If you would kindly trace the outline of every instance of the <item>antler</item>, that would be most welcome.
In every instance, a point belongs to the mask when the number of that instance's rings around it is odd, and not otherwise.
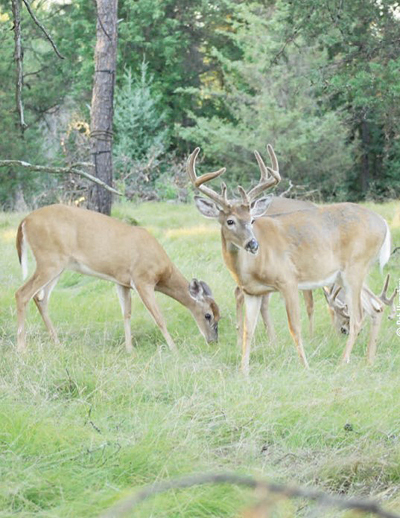
[[[389,317],[391,320],[394,316],[395,311],[394,304],[394,300],[396,296],[398,293],[398,289],[396,288],[390,298],[388,298],[387,293],[387,291],[390,279],[390,274],[387,274],[382,291],[378,298],[382,301],[382,303],[392,308],[391,315],[390,313]]]
[[[342,288],[341,285],[333,284],[329,291],[329,289],[324,287],[324,293],[327,301],[330,307],[339,313],[345,318],[349,318],[348,308],[346,304],[337,299],[337,297]]]
[[[263,191],[279,183],[281,179],[279,172],[279,167],[277,158],[271,145],[268,143],[267,148],[271,161],[272,167],[266,166],[258,151],[254,151],[255,156],[259,166],[261,173],[260,182],[248,192],[244,193],[247,201],[250,203],[256,199]],[[239,186],[239,190],[241,194],[243,199],[244,199],[242,192],[244,190]]]
[[[200,151],[198,146],[189,157],[187,164],[187,173],[194,187],[214,201],[220,206],[228,208],[230,205],[227,195],[227,188],[225,183],[221,183],[221,194],[219,194],[212,189],[204,185],[203,184],[223,174],[226,170],[226,168],[222,168],[214,172],[206,173],[199,177],[196,176],[195,165],[196,159]]]

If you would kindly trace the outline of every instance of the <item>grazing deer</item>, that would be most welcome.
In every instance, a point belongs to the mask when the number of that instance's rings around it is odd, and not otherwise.
[[[311,202],[307,201],[292,199],[280,195],[278,196],[272,196],[270,205],[268,207],[264,217],[276,214],[296,212],[298,210],[316,208],[316,205]],[[239,348],[242,348],[243,328],[244,320],[243,315],[244,293],[238,285],[234,292],[236,303],[237,340]],[[268,337],[271,343],[275,342],[276,336],[272,322],[269,315],[269,303],[272,292],[263,295],[260,311]],[[314,312],[314,303],[312,290],[303,290],[303,295],[309,322],[309,335],[313,336]]]
[[[350,330],[342,360],[347,363],[362,321],[361,290],[368,271],[373,261],[379,258],[381,268],[388,261],[390,254],[390,232],[385,220],[370,210],[352,203],[343,203],[302,210],[287,214],[278,214],[262,218],[271,202],[270,198],[258,198],[263,191],[277,184],[280,180],[278,162],[272,147],[267,145],[272,167],[266,167],[259,153],[254,152],[262,175],[259,183],[247,192],[240,185],[238,189],[242,200],[228,199],[226,186],[223,182],[220,194],[204,184],[225,172],[225,168],[197,177],[195,170],[195,162],[199,152],[199,147],[190,155],[187,165],[187,172],[194,186],[209,198],[195,197],[196,206],[205,217],[217,219],[221,226],[222,249],[224,260],[236,283],[244,291],[245,307],[245,318],[241,369],[248,375],[250,347],[262,301],[263,295],[278,290],[284,298],[290,331],[302,363],[308,367],[301,336],[299,300],[298,289],[309,290],[339,282],[345,288],[350,320]]]
[[[17,341],[18,348],[22,350],[26,348],[25,327],[26,306],[32,297],[52,338],[57,342],[57,334],[48,314],[47,308],[50,295],[63,271],[70,270],[115,282],[124,320],[125,342],[127,352],[132,351],[132,345],[130,324],[131,308],[130,290],[135,289],[160,329],[170,349],[174,351],[176,347],[169,333],[155,297],[155,291],[161,292],[175,299],[190,310],[202,334],[208,342],[217,341],[219,312],[210,289],[205,282],[194,279],[189,283],[172,262],[158,241],[145,228],[133,227],[100,213],[64,205],[51,205],[32,212],[19,225],[16,245],[24,279],[27,275],[27,246],[32,250],[36,263],[36,269],[33,275],[16,293],[18,326]]]
[[[394,301],[399,289],[395,289],[391,297],[388,298],[387,291],[391,274],[387,274],[381,294],[377,296],[364,284],[361,293],[361,298],[363,313],[363,323],[367,314],[371,319],[371,327],[369,341],[367,347],[367,360],[369,364],[373,364],[376,353],[376,345],[378,336],[382,322],[383,314],[386,305],[391,308],[391,312],[387,318],[394,319],[395,309]],[[337,332],[348,335],[350,327],[349,322],[350,318],[344,290],[340,285],[334,283],[330,288],[324,287],[324,292],[327,302],[333,325]]]

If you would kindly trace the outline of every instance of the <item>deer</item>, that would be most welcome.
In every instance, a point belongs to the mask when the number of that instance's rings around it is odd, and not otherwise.
[[[266,211],[263,217],[274,214],[294,212],[298,210],[316,208],[315,204],[309,201],[287,198],[281,194],[278,196],[271,196],[271,202]],[[239,348],[241,348],[243,333],[243,313],[244,295],[240,287],[236,286],[234,293],[236,303],[237,341]],[[263,296],[260,312],[270,343],[276,342],[276,336],[272,322],[269,315],[269,303],[272,292]],[[303,295],[309,322],[309,335],[313,337],[314,319],[314,302],[312,290],[303,290]],[[290,191],[293,184],[290,182],[290,187],[286,192]]]
[[[387,318],[394,319],[396,309],[394,303],[395,298],[398,293],[398,288],[394,289],[392,294],[389,298],[387,292],[391,274],[387,274],[382,290],[379,296],[375,295],[364,283],[361,293],[361,298],[363,313],[363,318],[362,323],[368,315],[371,319],[371,327],[369,339],[367,346],[367,361],[371,366],[375,360],[377,341],[382,322],[385,306],[392,308]],[[335,282],[330,288],[326,287],[323,288],[329,311],[333,325],[337,332],[345,335],[349,335],[349,312],[343,288]]]
[[[221,239],[223,259],[234,280],[244,293],[245,313],[242,346],[241,372],[248,377],[251,344],[263,296],[271,292],[279,291],[284,299],[290,332],[302,365],[308,369],[300,328],[299,290],[311,290],[338,282],[346,290],[346,300],[349,310],[349,333],[342,359],[343,364],[349,362],[352,349],[360,329],[362,319],[361,292],[364,281],[373,262],[378,259],[382,269],[390,257],[391,238],[388,225],[383,218],[367,208],[351,203],[341,203],[283,214],[277,214],[262,218],[271,202],[271,198],[259,196],[265,191],[278,184],[281,180],[277,158],[272,146],[267,145],[272,167],[266,166],[260,154],[255,150],[255,155],[261,174],[258,184],[246,191],[241,185],[237,188],[241,199],[228,198],[226,183],[221,183],[221,194],[205,184],[222,175],[226,168],[196,176],[195,163],[201,148],[196,148],[189,157],[187,163],[187,173],[194,187],[207,197],[195,196],[195,203],[202,216],[218,219],[221,229]]]
[[[171,351],[176,352],[176,346],[168,331],[163,315],[155,297],[155,291],[160,292],[178,301],[191,312],[201,333],[209,344],[218,340],[219,309],[207,284],[194,278],[189,282],[172,262],[159,242],[144,228],[130,225],[105,215],[85,209],[59,204],[55,204],[35,210],[22,220],[17,231],[16,245],[24,280],[28,272],[27,256],[29,247],[37,264],[33,275],[15,292],[18,322],[17,348],[20,352],[26,349],[25,319],[27,304],[33,299],[53,341],[58,342],[58,336],[48,313],[49,298],[61,275],[67,269],[115,283],[124,321],[125,347],[128,353],[133,352],[130,322],[131,314],[131,289],[135,289],[161,332]]]

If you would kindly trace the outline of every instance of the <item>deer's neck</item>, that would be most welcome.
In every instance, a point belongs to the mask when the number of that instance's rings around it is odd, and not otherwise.
[[[225,264],[229,270],[235,281],[239,285],[241,285],[240,278],[239,257],[239,249],[234,245],[226,240],[222,232],[221,231],[222,252]]]
[[[190,310],[192,310],[194,303],[194,299],[190,296],[189,291],[189,283],[179,270],[172,264],[172,269],[170,275],[166,278],[161,281],[156,287],[156,291],[163,293],[168,296],[179,302]]]

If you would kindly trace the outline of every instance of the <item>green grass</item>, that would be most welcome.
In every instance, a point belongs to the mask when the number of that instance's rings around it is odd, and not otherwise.
[[[316,331],[313,339],[308,338],[306,314],[303,307],[303,326],[310,371],[302,370],[288,331],[283,304],[278,295],[273,296],[272,311],[279,342],[271,347],[260,323],[250,361],[251,375],[247,382],[238,371],[240,354],[236,347],[233,288],[234,284],[222,261],[218,225],[199,216],[193,206],[152,204],[115,206],[115,217],[136,219],[159,239],[177,266],[189,278],[194,276],[208,281],[222,310],[219,345],[205,345],[190,314],[173,300],[157,295],[170,331],[180,351],[176,358],[165,347],[163,338],[136,295],[133,299],[132,328],[136,347],[134,356],[125,354],[122,319],[115,289],[111,283],[69,273],[63,276],[52,296],[50,311],[61,338],[61,346],[53,346],[32,303],[28,315],[28,352],[22,356],[15,351],[16,322],[14,292],[22,283],[14,243],[15,232],[22,215],[0,214],[0,341],[0,517],[92,517],[145,484],[195,472],[225,470],[254,475],[279,482],[308,485],[341,494],[378,497],[386,507],[400,511],[400,353],[395,321],[384,320],[375,366],[365,366],[366,328],[359,337],[349,367],[337,366],[345,341],[333,333],[322,293],[316,293]],[[233,517],[252,500],[250,492],[230,486],[203,487],[165,493],[142,504],[135,517]],[[391,222],[395,247],[400,245],[400,212],[395,203],[371,206]],[[280,516],[304,515],[307,508],[302,501],[283,505]],[[396,255],[386,270],[392,272],[392,288],[399,279],[400,254]],[[376,268],[369,278],[370,287],[378,291],[384,279]]]

